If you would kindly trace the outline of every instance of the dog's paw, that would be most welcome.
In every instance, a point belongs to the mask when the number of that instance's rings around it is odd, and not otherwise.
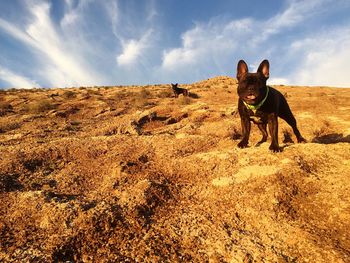
[[[273,145],[271,144],[269,148],[270,151],[271,149],[271,151],[276,153],[277,152],[281,152],[282,151],[282,147],[281,149],[278,145]]]
[[[305,143],[308,141],[302,137],[298,137],[300,138],[297,138],[297,142],[300,143]]]
[[[254,145],[256,146],[254,147],[260,147],[262,143],[263,144],[265,142],[260,141]]]
[[[255,146],[255,147],[259,147],[259,146],[267,141],[267,139],[266,138],[262,138]]]
[[[246,141],[242,141],[238,143],[238,147],[240,148],[244,148],[248,147],[248,142]]]

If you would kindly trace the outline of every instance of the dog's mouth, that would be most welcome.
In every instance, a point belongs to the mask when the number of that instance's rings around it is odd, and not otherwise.
[[[245,96],[244,97],[244,101],[249,104],[255,104],[258,97],[259,96],[257,96],[253,94],[249,94]]]
[[[252,94],[249,95],[248,95],[244,98],[247,100],[252,101],[256,99],[258,97]]]

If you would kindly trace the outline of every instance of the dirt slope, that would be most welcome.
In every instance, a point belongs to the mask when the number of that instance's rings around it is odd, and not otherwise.
[[[257,128],[253,127],[249,148],[241,150],[236,147],[240,134],[240,121],[236,111],[236,80],[226,77],[217,77],[202,82],[179,86],[190,89],[190,98],[173,98],[168,84],[139,87],[102,87],[40,90],[13,90],[0,92],[0,262],[7,262],[222,262],[350,262],[350,89],[314,87],[275,87],[284,93],[297,119],[301,133],[309,141],[305,144],[294,144],[295,138],[287,124],[279,120],[280,144],[284,147],[282,153],[272,153],[268,151],[269,142],[255,147],[261,136]]]

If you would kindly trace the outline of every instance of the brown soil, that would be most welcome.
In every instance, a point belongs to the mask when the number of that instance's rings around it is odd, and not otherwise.
[[[257,262],[350,262],[350,89],[315,87],[295,87],[277,86],[285,95],[296,117],[301,132],[309,143],[297,144],[290,127],[283,121],[279,122],[281,153],[268,152],[269,142],[255,147],[261,136],[257,127],[253,126],[249,149],[237,149],[240,133],[240,121],[237,112],[236,80],[226,77],[218,77],[201,82],[180,86],[190,91],[190,98],[173,98],[169,84],[139,87],[105,87],[35,90],[0,91],[0,262]]]

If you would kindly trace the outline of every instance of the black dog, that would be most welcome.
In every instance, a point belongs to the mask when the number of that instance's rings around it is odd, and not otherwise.
[[[172,85],[172,89],[174,93],[176,98],[181,94],[183,94],[183,96],[188,96],[188,90],[183,88],[179,88],[178,85],[178,83],[174,84],[170,84]]]
[[[263,136],[261,140],[257,145],[266,142],[268,134],[266,128],[268,123],[269,128],[269,132],[272,139],[269,149],[275,152],[281,151],[278,142],[278,117],[283,119],[292,127],[298,142],[305,142],[305,139],[301,135],[297,127],[296,121],[284,96],[280,92],[273,88],[266,85],[266,81],[269,77],[269,64],[268,60],[262,61],[256,73],[249,73],[247,64],[243,60],[239,60],[237,67],[238,93],[239,98],[238,103],[238,108],[241,120],[242,132],[243,139],[238,143],[238,147],[243,148],[247,147],[250,133],[251,125],[250,121],[257,124]]]

